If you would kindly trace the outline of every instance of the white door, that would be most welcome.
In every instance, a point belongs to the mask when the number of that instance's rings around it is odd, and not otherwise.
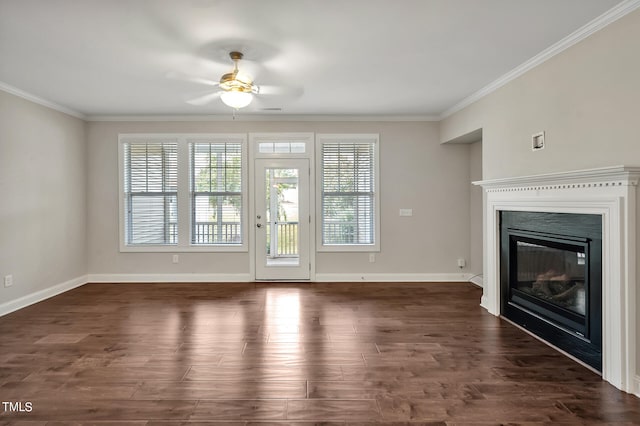
[[[310,264],[309,247],[310,237],[309,184],[309,159],[255,159],[255,209],[254,213],[255,225],[255,248],[256,260],[255,271],[257,280],[306,280],[310,278]]]

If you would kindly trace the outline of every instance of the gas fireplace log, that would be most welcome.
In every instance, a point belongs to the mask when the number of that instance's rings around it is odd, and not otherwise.
[[[532,284],[532,290],[536,293],[541,294],[545,296],[552,296],[552,293],[549,287],[549,281],[545,281],[540,280],[536,281]]]
[[[558,301],[568,301],[574,298],[575,298],[576,295],[578,291],[581,286],[579,284],[575,283],[574,284],[574,285],[568,289],[561,293],[555,295],[551,297],[551,300]]]

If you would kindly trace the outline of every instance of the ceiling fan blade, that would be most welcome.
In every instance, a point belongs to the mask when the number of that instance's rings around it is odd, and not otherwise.
[[[293,98],[301,97],[305,90],[301,87],[288,87],[284,86],[264,85],[257,85],[257,95],[278,96],[289,97]]]
[[[205,105],[217,98],[220,97],[221,93],[220,91],[216,91],[218,92],[214,92],[208,93],[202,96],[187,100],[186,102],[192,105],[199,106]]]
[[[171,79],[184,81],[211,86],[214,87],[219,85],[219,82],[204,78],[189,75],[178,72],[172,71],[166,74],[166,77]]]

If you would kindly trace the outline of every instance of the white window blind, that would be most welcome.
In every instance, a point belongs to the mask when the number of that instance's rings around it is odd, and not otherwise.
[[[191,244],[196,245],[239,245],[243,244],[242,213],[243,207],[242,180],[242,144],[234,142],[195,142],[189,144],[190,160],[190,187],[192,223],[191,236]]]
[[[321,201],[322,229],[321,233],[323,245],[375,245],[376,195],[375,156],[376,150],[374,141],[345,139],[333,141],[321,141]]]
[[[129,142],[124,144],[124,190],[125,244],[130,245],[164,245],[177,243],[177,144],[173,142]]]

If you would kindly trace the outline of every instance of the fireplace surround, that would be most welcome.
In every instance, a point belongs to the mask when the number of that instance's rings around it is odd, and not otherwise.
[[[484,203],[484,238],[483,293],[481,305],[496,317],[504,315],[501,298],[500,227],[500,215],[504,211],[562,213],[595,215],[600,216],[602,227],[602,315],[601,323],[602,345],[602,378],[621,390],[640,395],[638,371],[638,329],[636,309],[638,301],[636,266],[638,262],[636,247],[637,233],[637,205],[636,190],[640,176],[640,167],[614,166],[603,168],[499,179],[485,180],[473,183],[482,186],[485,192]]]

